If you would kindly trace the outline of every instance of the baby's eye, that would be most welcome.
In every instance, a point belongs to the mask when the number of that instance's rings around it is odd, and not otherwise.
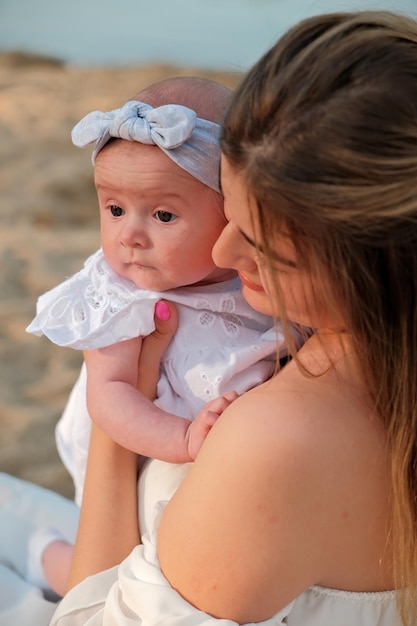
[[[120,207],[116,205],[111,205],[110,207],[110,211],[113,216],[116,217],[120,217],[124,215],[125,214],[125,210]]]
[[[160,211],[156,211],[154,215],[157,220],[163,223],[168,223],[173,221],[178,218],[177,217],[176,215],[170,212],[162,210],[158,210]]]

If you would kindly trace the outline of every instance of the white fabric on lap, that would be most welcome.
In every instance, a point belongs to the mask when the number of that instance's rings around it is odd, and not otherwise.
[[[49,622],[56,608],[56,604],[45,599],[41,591],[33,586],[30,585],[11,569],[0,564],[0,626],[46,626]]]
[[[71,501],[54,492],[0,472],[0,626],[46,626],[56,607],[55,603],[46,599],[40,589],[25,579],[28,557],[28,545],[33,534],[40,528],[44,528],[52,524],[69,542],[74,543],[78,523],[79,511],[77,506]]]

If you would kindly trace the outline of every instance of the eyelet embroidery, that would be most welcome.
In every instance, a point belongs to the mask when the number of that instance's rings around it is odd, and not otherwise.
[[[203,310],[198,317],[198,324],[205,329],[211,329],[217,320],[221,323],[224,331],[228,335],[238,337],[242,326],[242,321],[239,316],[232,314],[236,306],[235,299],[229,295],[225,296],[219,293],[220,301],[219,311],[215,312],[212,305],[208,300],[201,298],[196,301],[195,308]]]

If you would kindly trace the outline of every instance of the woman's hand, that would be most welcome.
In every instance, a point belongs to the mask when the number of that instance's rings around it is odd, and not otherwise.
[[[173,303],[162,300],[158,302],[155,308],[155,322],[156,328],[154,332],[143,339],[138,365],[138,377],[137,388],[150,399],[156,399],[156,387],[160,374],[160,365],[161,359],[177,328],[178,322],[178,315]],[[239,395],[234,391],[230,391],[205,405],[190,425],[186,434],[189,455],[194,460],[212,427],[222,413]]]
[[[151,400],[154,400],[156,396],[156,389],[160,374],[160,363],[163,355],[177,329],[178,323],[178,315],[175,306],[170,302],[162,300],[155,305],[155,331],[143,339],[138,364],[138,371],[137,386],[138,390]]]

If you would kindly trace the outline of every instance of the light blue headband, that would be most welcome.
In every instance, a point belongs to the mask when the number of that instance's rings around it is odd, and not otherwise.
[[[220,125],[197,117],[196,113],[187,107],[175,104],[165,105],[155,108],[142,102],[129,101],[123,107],[107,112],[95,111],[86,115],[72,130],[72,142],[78,147],[85,147],[91,143],[96,142],[92,157],[93,164],[98,153],[112,137],[148,144],[155,144],[180,167],[204,184],[219,192],[220,147],[219,142]]]

